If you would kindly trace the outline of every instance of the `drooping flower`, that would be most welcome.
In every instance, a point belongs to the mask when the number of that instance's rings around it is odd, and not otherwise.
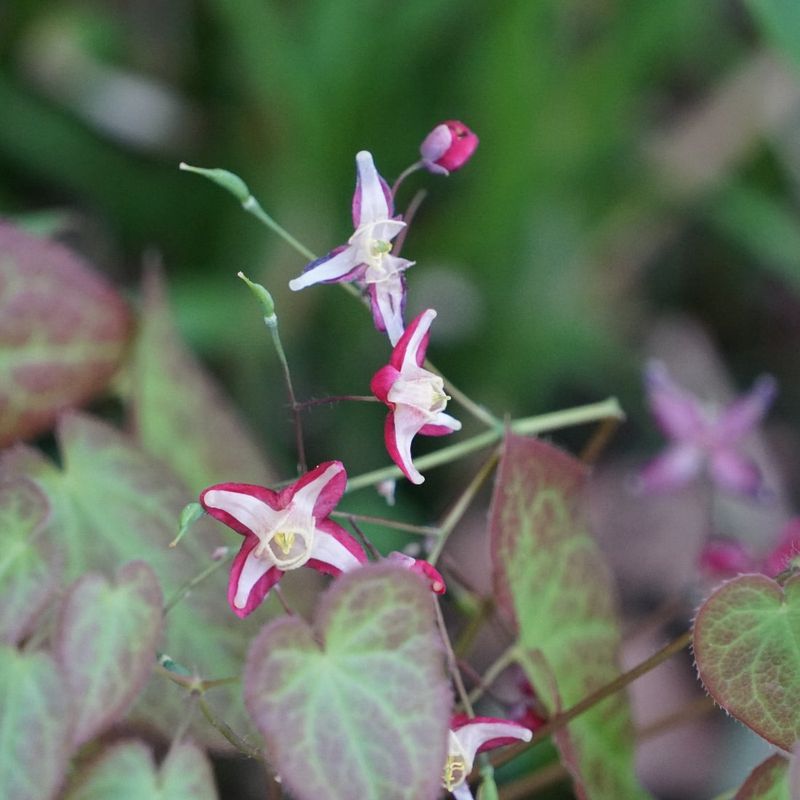
[[[285,571],[307,566],[323,573],[336,575],[365,563],[367,558],[359,543],[342,528],[327,517],[341,498],[346,484],[346,472],[340,461],[332,461],[321,464],[279,492],[255,485],[234,483],[222,483],[207,488],[200,494],[200,502],[206,512],[246,538],[232,564],[227,599],[238,617],[248,616],[263,600]]]
[[[756,464],[737,449],[739,442],[757,426],[773,401],[776,391],[776,381],[770,376],[761,376],[749,392],[722,410],[710,409],[696,397],[675,384],[662,362],[651,362],[646,371],[646,386],[649,405],[659,427],[671,441],[664,452],[645,467],[639,475],[639,489],[650,492],[664,492],[684,486],[704,469],[719,488],[729,492],[757,497],[763,494],[762,476]]]
[[[391,254],[392,241],[407,224],[395,216],[393,200],[387,184],[377,172],[371,154],[364,150],[356,155],[357,181],[352,206],[352,212],[355,231],[346,244],[335,249],[322,258],[307,265],[301,275],[289,282],[290,289],[297,291],[317,283],[357,282],[367,290],[376,328],[387,333],[392,344],[396,344],[403,332],[403,315],[406,293],[404,271],[415,263]]]
[[[774,578],[788,568],[800,554],[800,517],[789,521],[784,527],[777,543],[772,550],[762,557],[757,556],[753,549],[749,544],[736,540],[714,539],[706,544],[700,556],[700,567],[703,572],[714,578],[727,578],[742,573],[758,572]]]
[[[448,120],[435,127],[425,138],[420,147],[423,165],[431,172],[446,175],[460,168],[470,159],[478,145],[479,141],[478,136],[462,122],[454,120]]]
[[[397,551],[393,551],[385,558],[390,562],[395,563],[423,577],[429,584],[432,592],[438,595],[443,595],[446,591],[446,584],[440,572],[430,563],[422,559],[416,559],[404,553]]]
[[[411,443],[416,434],[435,436],[448,434],[461,428],[461,422],[443,412],[450,398],[445,394],[442,377],[422,368],[429,339],[429,330],[436,313],[434,309],[426,309],[411,323],[393,349],[389,363],[376,372],[371,381],[371,389],[374,395],[391,409],[385,422],[385,440],[387,449],[392,459],[412,483],[421,484],[425,479],[412,464]]]
[[[476,717],[471,719],[465,715],[457,715],[452,718],[448,739],[448,754],[443,773],[443,786],[459,800],[472,800],[472,794],[466,780],[472,769],[476,755],[480,752],[520,741],[529,742],[533,736],[531,730],[513,721],[487,717]]]

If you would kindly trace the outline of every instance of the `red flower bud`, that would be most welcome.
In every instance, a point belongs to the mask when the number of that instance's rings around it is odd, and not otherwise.
[[[435,127],[422,142],[420,149],[423,163],[429,171],[440,174],[447,174],[460,168],[470,159],[478,145],[479,140],[475,133],[460,121],[450,120]]]

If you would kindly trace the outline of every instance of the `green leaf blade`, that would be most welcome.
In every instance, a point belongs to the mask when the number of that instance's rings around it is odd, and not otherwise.
[[[0,640],[15,645],[25,636],[58,587],[58,565],[52,549],[41,547],[41,533],[50,511],[50,505],[45,495],[29,479],[17,478],[0,484],[0,535],[4,544],[0,556]]]
[[[777,754],[771,757],[755,768],[736,794],[734,800],[789,800],[793,797],[790,792],[789,775],[789,761],[781,755]]]
[[[31,437],[49,429],[62,409],[83,404],[103,390],[121,362],[131,329],[131,316],[120,296],[85,263],[63,246],[37,238],[0,221],[0,400],[0,447],[18,439]]]
[[[65,776],[69,751],[69,705],[66,692],[56,664],[52,657],[44,652],[22,653],[7,645],[0,645],[0,797],[18,800],[51,800]]]
[[[430,591],[418,577],[396,567],[383,564],[364,567],[339,578],[325,594],[313,629],[296,617],[280,619],[266,627],[251,646],[245,673],[246,704],[266,740],[268,753],[290,791],[300,800],[325,796],[334,800],[432,800],[439,795],[452,696],[445,677],[441,643],[437,635]]]
[[[713,699],[731,714],[764,738],[788,751],[800,737],[800,577],[791,578],[783,588],[765,575],[741,575],[722,585],[704,603],[696,616],[693,635],[695,658],[700,678]]]
[[[184,743],[173,746],[158,771],[148,747],[139,741],[126,741],[110,747],[94,762],[85,767],[75,776],[64,800],[162,800],[216,800],[217,796],[210,765],[204,753],[192,744]]]
[[[103,576],[96,573],[85,574],[70,589],[61,610],[56,647],[57,655],[73,697],[77,699],[72,730],[74,747],[81,746],[121,717],[147,681],[154,663],[154,654],[162,629],[162,597],[158,581],[152,569],[143,562],[131,562],[118,571],[116,585],[112,586]]]
[[[231,402],[201,366],[180,338],[172,319],[163,280],[159,272],[152,270],[145,276],[141,323],[134,351],[133,366],[132,427],[138,440],[144,449],[162,459],[195,493],[214,483],[235,481],[267,485],[275,476],[254,444],[254,437],[248,433],[238,418]]]
[[[620,638],[614,602],[615,593],[609,570],[581,515],[578,500],[586,475],[584,465],[542,441],[507,435],[490,512],[490,526],[495,588],[499,603],[517,622],[522,667],[551,715],[570,707],[618,676],[617,654]],[[573,776],[579,796],[593,800],[648,797],[636,779],[633,766],[633,731],[625,696],[616,694],[583,714],[554,736],[563,760]]]

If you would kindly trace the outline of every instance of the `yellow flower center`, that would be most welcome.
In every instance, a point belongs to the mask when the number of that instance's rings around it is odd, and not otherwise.
[[[463,757],[456,755],[449,755],[443,773],[443,783],[444,787],[447,791],[451,791],[463,782],[466,777],[466,763]]]
[[[286,532],[280,531],[274,534],[273,539],[277,544],[280,549],[285,556],[288,556],[291,550],[295,540],[295,532]]]

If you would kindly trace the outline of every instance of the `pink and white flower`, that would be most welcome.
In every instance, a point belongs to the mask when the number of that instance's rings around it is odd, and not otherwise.
[[[407,224],[394,215],[394,205],[389,187],[377,171],[370,153],[362,150],[356,155],[357,181],[352,206],[353,222],[356,229],[347,244],[337,248],[322,258],[308,264],[301,275],[289,282],[290,289],[297,291],[317,283],[357,282],[365,288],[369,297],[376,329],[387,332],[392,345],[396,344],[403,332],[403,316],[406,294],[404,271],[415,263],[391,254],[392,241]]]
[[[429,330],[436,313],[434,309],[426,309],[412,322],[394,347],[389,363],[376,372],[371,381],[371,389],[374,395],[391,409],[385,424],[385,444],[392,459],[412,483],[421,484],[425,479],[412,464],[411,443],[416,434],[435,436],[448,434],[461,428],[461,422],[443,412],[450,398],[445,393],[442,377],[422,368],[429,339]]]
[[[462,122],[454,120],[448,120],[434,128],[423,141],[420,148],[423,166],[431,172],[446,175],[460,168],[470,159],[478,145],[479,141],[478,136]]]
[[[416,559],[404,553],[397,551],[392,551],[386,558],[387,561],[397,564],[420,576],[426,580],[429,584],[431,591],[438,595],[443,595],[446,591],[446,584],[440,572],[430,563],[422,559]]]
[[[683,486],[706,469],[713,483],[725,491],[757,497],[763,494],[762,477],[756,464],[738,450],[738,443],[752,431],[765,415],[776,394],[776,381],[770,376],[759,377],[750,392],[722,410],[709,409],[701,400],[675,384],[663,363],[654,361],[648,366],[645,379],[649,405],[658,425],[671,442],[663,453],[647,465],[640,473],[638,483],[641,490],[651,492],[669,491]]]
[[[368,560],[358,541],[328,517],[342,496],[346,485],[346,470],[339,460],[321,464],[279,492],[255,485],[234,483],[221,483],[205,489],[200,496],[200,502],[206,512],[246,538],[232,564],[227,599],[238,617],[248,616],[263,600],[285,571],[307,566],[322,573],[335,575],[359,566]]]
[[[459,800],[472,800],[472,794],[466,781],[472,769],[476,755],[480,752],[520,741],[529,742],[533,736],[532,731],[520,724],[508,720],[486,717],[476,717],[471,719],[463,714],[452,717],[448,739],[448,754],[443,773],[443,786]]]

